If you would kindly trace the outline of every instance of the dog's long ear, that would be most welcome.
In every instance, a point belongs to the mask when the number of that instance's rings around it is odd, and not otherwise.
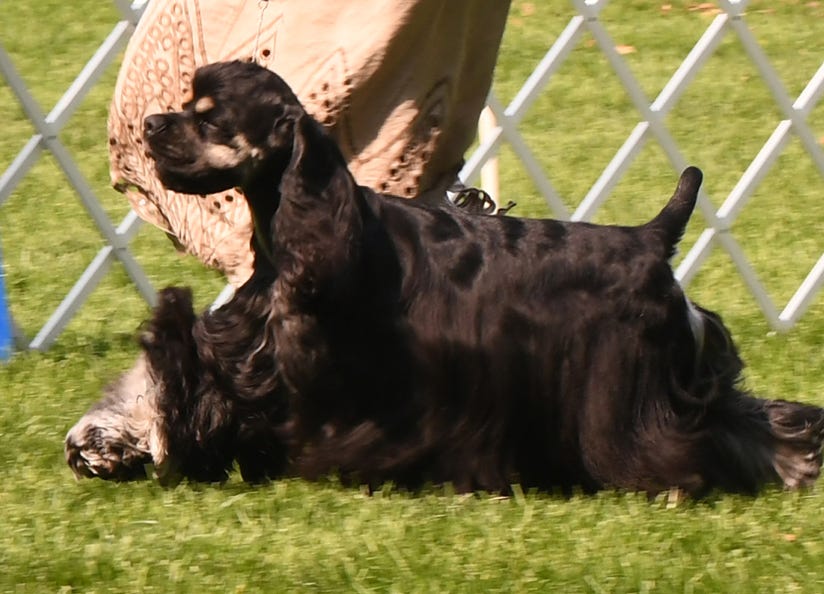
[[[281,192],[287,193],[296,191],[320,198],[324,194],[331,192],[351,192],[356,184],[347,168],[346,162],[333,138],[308,114],[304,112],[294,119],[292,125],[292,148],[291,159],[284,174]]]
[[[299,246],[301,264],[307,277],[312,279],[301,286],[304,291],[330,299],[342,298],[344,293],[353,290],[351,266],[357,261],[363,223],[364,195],[348,169],[344,158],[336,143],[310,115],[304,114],[294,122],[291,159],[282,176],[279,190],[280,201],[274,222],[274,237],[283,245]]]
[[[305,112],[295,97],[294,102],[287,100],[281,100],[253,108],[247,116],[249,121],[250,129],[254,129],[253,124],[258,127],[260,122],[271,122],[271,128],[260,127],[255,133],[261,134],[261,138],[250,137],[253,142],[262,140],[274,152],[286,151],[291,154],[292,136],[295,122],[302,117]]]
[[[311,212],[312,226],[342,236],[357,231],[352,225],[359,226],[358,204],[360,189],[347,167],[346,161],[334,140],[317,121],[305,112],[293,123],[292,148],[291,158],[282,177],[280,187],[281,211],[292,211],[290,217],[302,218]]]

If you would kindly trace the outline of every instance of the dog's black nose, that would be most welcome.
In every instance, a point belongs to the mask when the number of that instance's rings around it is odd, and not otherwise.
[[[149,137],[162,131],[166,126],[166,120],[162,114],[154,114],[145,118],[143,124],[143,133],[145,137]]]

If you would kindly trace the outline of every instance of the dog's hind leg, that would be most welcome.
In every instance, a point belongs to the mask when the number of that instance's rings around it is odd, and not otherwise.
[[[700,442],[701,474],[707,478],[709,485],[734,491],[755,492],[767,483],[781,483],[791,489],[810,486],[819,475],[822,462],[822,444],[824,440],[824,409],[803,403],[755,398],[739,387],[743,365],[729,332],[718,315],[695,305],[692,312],[699,318],[691,326],[700,328],[694,372],[682,391],[677,390],[676,404],[683,414],[687,433]]]
[[[676,425],[662,425],[646,437],[637,459],[639,463],[629,475],[634,480],[625,484],[613,477],[609,483],[641,489],[653,494],[676,486],[693,495],[702,496],[715,489],[755,495],[768,484],[780,484],[789,489],[811,487],[820,474],[824,436],[824,409],[810,405],[780,400],[762,400],[740,392],[733,392],[713,403],[702,413],[680,417]]]
[[[754,493],[767,484],[783,484],[788,490],[812,486],[820,473],[824,435],[824,410],[815,406],[779,400],[762,400],[743,394],[729,398],[721,407],[713,407],[707,414],[707,448],[702,448],[702,471],[710,487],[720,487],[730,491]]]
[[[769,421],[772,442],[772,466],[775,472],[781,479],[786,487],[792,489],[811,486],[819,476],[822,462],[822,441],[824,441],[824,409],[813,406],[779,400],[762,402]]]

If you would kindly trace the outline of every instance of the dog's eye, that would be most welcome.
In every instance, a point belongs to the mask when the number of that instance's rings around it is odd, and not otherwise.
[[[213,122],[205,118],[198,118],[198,126],[201,131],[206,131],[214,129],[217,127]]]

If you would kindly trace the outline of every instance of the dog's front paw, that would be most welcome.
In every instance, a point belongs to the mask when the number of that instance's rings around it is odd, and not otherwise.
[[[108,480],[132,480],[146,477],[145,465],[152,462],[151,456],[146,452],[141,451],[106,428],[92,425],[77,425],[67,434],[64,446],[66,461],[77,478],[92,478],[97,477]]]

